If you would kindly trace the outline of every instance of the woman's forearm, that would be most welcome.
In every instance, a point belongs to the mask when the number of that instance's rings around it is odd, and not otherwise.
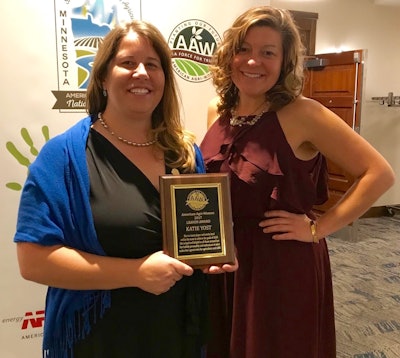
[[[83,290],[98,289],[112,289],[131,286],[134,286],[134,273],[139,264],[138,260],[102,256],[96,255],[62,246],[46,246],[30,243],[17,243],[17,251],[19,264],[22,277],[28,280],[54,287],[69,289]]]
[[[390,188],[394,182],[394,175],[392,169],[383,162],[381,165],[367,173],[357,180],[349,190],[345,194],[337,204],[318,219],[318,234],[319,238],[327,236],[358,219],[361,216],[378,200],[380,196]]]

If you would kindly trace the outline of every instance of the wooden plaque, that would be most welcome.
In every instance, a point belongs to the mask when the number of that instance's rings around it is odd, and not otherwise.
[[[160,177],[160,185],[161,207],[164,251],[169,255],[196,268],[229,263],[233,264],[235,260],[235,255],[233,235],[233,227],[229,179],[228,174],[217,173],[215,174],[193,174],[165,175]]]

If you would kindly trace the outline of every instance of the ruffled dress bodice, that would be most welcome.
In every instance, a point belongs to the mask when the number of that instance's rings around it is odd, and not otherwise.
[[[245,217],[260,220],[266,210],[277,209],[282,209],[297,213],[309,213],[314,205],[323,203],[327,198],[327,175],[325,158],[320,154],[308,161],[301,160],[296,157],[287,141],[275,112],[266,112],[254,126],[245,125],[233,127],[229,125],[229,118],[223,117],[216,121],[206,134],[201,146],[208,172],[231,172],[233,214],[236,219]]]

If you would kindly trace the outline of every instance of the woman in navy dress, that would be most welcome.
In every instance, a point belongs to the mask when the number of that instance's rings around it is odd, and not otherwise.
[[[205,274],[165,254],[163,248],[159,184],[159,177],[176,169],[183,173],[204,173],[203,160],[192,134],[184,130],[180,118],[179,100],[171,62],[171,51],[159,30],[147,22],[135,21],[116,27],[105,37],[94,62],[87,94],[88,116],[63,133],[47,142],[30,168],[28,177],[22,193],[15,239],[21,273],[26,279],[49,286],[47,294],[43,346],[43,358],[130,358],[134,357],[169,358],[199,358],[204,356],[207,333],[207,283]],[[217,273],[236,269],[234,265],[205,267],[204,272]]]

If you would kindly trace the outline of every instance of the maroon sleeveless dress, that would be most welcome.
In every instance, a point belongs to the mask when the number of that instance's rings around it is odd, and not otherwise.
[[[208,358],[336,358],[332,279],[327,246],[324,238],[317,244],[294,241],[274,241],[269,234],[264,234],[258,225],[266,210],[281,209],[296,213],[305,213],[313,218],[312,207],[327,200],[327,172],[325,158],[320,154],[308,161],[297,159],[286,139],[275,112],[267,112],[252,126],[231,127],[229,123],[229,116],[221,116],[207,132],[201,144],[201,148],[208,172],[228,172],[230,176],[235,242],[240,269],[234,274],[211,276],[211,323],[212,337],[208,351]]]

